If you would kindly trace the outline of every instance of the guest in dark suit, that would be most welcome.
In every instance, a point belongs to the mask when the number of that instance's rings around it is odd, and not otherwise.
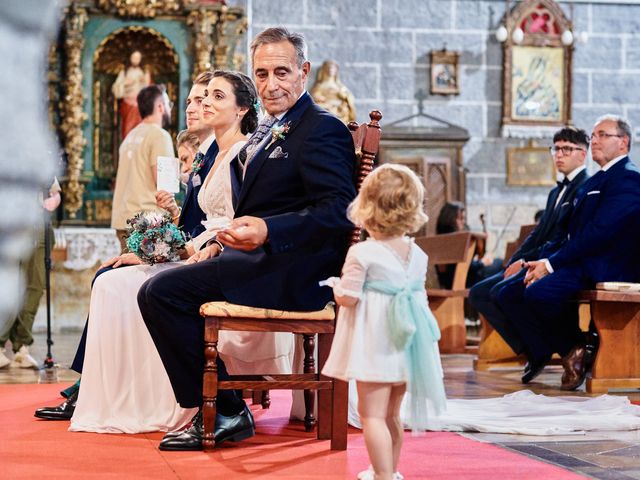
[[[203,72],[196,78],[188,96],[186,104],[186,117],[187,131],[196,135],[200,141],[199,150],[194,160],[194,166],[188,182],[182,209],[179,209],[172,193],[160,191],[156,193],[156,200],[159,207],[164,208],[170,212],[181,229],[187,236],[195,237],[205,229],[201,222],[207,218],[199,206],[197,199],[201,184],[211,168],[218,153],[218,147],[211,129],[205,122],[201,121],[201,105],[206,87],[213,76],[213,72]],[[73,414],[79,388],[80,379],[75,384],[60,393],[67,400],[57,406],[40,408],[36,410],[35,417],[52,420],[69,420]],[[92,282],[92,286],[98,276],[114,268],[141,263],[133,253],[127,253],[116,257],[104,263],[96,273]],[[71,369],[81,374],[85,355],[87,329],[86,324],[72,364]]]
[[[562,390],[574,390],[583,382],[585,375],[585,352],[584,340],[577,323],[577,316],[571,313],[577,308],[572,300],[581,289],[594,287],[597,282],[608,281],[637,282],[640,278],[640,251],[637,246],[640,235],[640,171],[628,157],[631,142],[632,130],[628,122],[618,116],[608,115],[597,120],[591,138],[592,157],[602,169],[583,184],[574,201],[574,208],[568,226],[566,241],[559,249],[550,253],[542,251],[540,260],[527,262],[528,271],[525,277],[526,288],[522,294],[505,287],[497,299],[507,315],[518,319],[516,326],[530,356],[530,361],[543,365],[554,351],[561,355],[564,369],[561,385]]]
[[[355,157],[351,135],[342,122],[316,105],[304,88],[310,68],[304,38],[283,28],[269,28],[254,38],[251,48],[253,70],[259,94],[268,115],[232,164],[232,182],[235,186],[235,218],[230,229],[221,232],[209,246],[206,260],[158,274],[143,285],[137,296],[141,312],[166,368],[179,404],[183,407],[201,407],[204,359],[203,320],[199,313],[200,305],[208,301],[225,300],[239,304],[258,307],[297,310],[322,309],[331,298],[331,293],[320,287],[317,281],[339,274],[353,225],[346,219],[346,208],[355,196],[353,173]],[[217,444],[226,440],[241,440],[254,434],[253,418],[241,398],[232,391],[218,391],[215,436]],[[194,450],[202,448],[202,416],[197,414],[192,426],[180,434],[167,434],[159,446],[166,450]],[[224,364],[219,359],[219,378],[225,378]]]
[[[550,148],[557,170],[565,176],[550,192],[542,216],[536,227],[510,259],[507,268],[472,287],[470,291],[470,302],[487,320],[517,354],[527,353],[525,345],[513,323],[519,320],[507,316],[497,301],[498,294],[505,287],[512,284],[524,291],[524,275],[523,262],[538,260],[544,250],[551,252],[565,238],[568,221],[573,210],[573,201],[579,188],[588,177],[585,167],[585,161],[590,139],[585,131],[571,127],[565,127],[554,134],[553,141],[554,146]],[[521,380],[526,384],[541,371],[542,367],[533,372],[528,364]]]

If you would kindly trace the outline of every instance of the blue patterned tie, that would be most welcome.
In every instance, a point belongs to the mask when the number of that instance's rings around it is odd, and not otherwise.
[[[276,123],[277,119],[269,115],[264,118],[248,141],[238,154],[238,158],[242,171],[246,172],[247,166],[258,151],[259,146],[265,137],[270,131],[271,127]]]

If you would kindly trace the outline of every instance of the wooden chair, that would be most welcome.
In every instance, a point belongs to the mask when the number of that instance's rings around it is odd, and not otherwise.
[[[320,372],[328,356],[335,328],[336,311],[332,303],[319,312],[298,312],[262,309],[230,304],[226,302],[210,302],[201,306],[200,312],[205,318],[205,363],[203,388],[204,450],[214,448],[214,433],[212,429],[216,414],[216,398],[218,390],[241,389],[263,390],[276,389],[292,389],[305,390],[305,429],[311,432],[316,422],[313,414],[315,397],[313,390],[318,390],[318,422],[317,439],[331,439],[331,450],[345,450],[347,445],[347,426],[348,390],[346,382],[322,376]],[[226,381],[219,381],[216,366],[218,336],[220,330],[267,332],[291,332],[303,335],[304,357],[304,373],[287,375],[237,375]],[[352,122],[349,126],[353,137],[357,160],[355,182],[357,189],[373,167],[373,162],[378,150],[381,133],[379,122],[382,117],[381,112],[373,110],[370,114],[371,123],[359,125]],[[356,228],[352,234],[351,245],[359,241],[361,232]],[[318,338],[318,362],[317,369],[314,356],[316,334]]]
[[[441,353],[464,353],[466,346],[466,329],[464,321],[464,300],[468,295],[466,284],[467,275],[476,247],[476,242],[487,237],[485,233],[457,232],[455,233],[416,238],[416,244],[429,255],[429,267],[433,268],[439,265],[456,264],[453,282],[451,289],[435,289],[431,288],[427,291],[430,307],[436,318],[441,332],[439,346]]]

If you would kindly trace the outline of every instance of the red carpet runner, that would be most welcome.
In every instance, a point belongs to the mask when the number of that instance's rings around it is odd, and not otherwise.
[[[272,392],[272,406],[268,411],[252,406],[257,425],[257,435],[249,440],[235,444],[225,444],[209,455],[199,452],[161,452],[156,447],[163,433],[128,435],[73,433],[67,431],[68,423],[37,420],[32,415],[36,407],[60,403],[58,392],[65,384],[30,385],[0,385],[0,424],[3,430],[0,445],[0,477],[10,479],[85,479],[89,478],[182,479],[354,479],[357,473],[367,467],[368,461],[362,436],[358,430],[350,429],[348,450],[344,452],[331,452],[328,441],[317,441],[313,434],[306,434],[300,422],[288,423],[290,391]],[[519,479],[571,480],[583,477],[557,467],[486,444],[473,441],[452,433],[430,433],[414,438],[407,432],[399,469],[407,479]]]

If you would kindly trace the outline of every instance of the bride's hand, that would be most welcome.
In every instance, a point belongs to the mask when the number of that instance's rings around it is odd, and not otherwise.
[[[124,265],[135,265],[142,264],[142,262],[135,254],[131,253],[126,253],[112,258],[101,264],[100,268],[104,268],[110,266],[114,268]]]
[[[191,256],[187,259],[186,264],[192,264],[200,262],[208,259],[213,258],[219,255],[221,250],[218,244],[212,244],[196,252]]]

